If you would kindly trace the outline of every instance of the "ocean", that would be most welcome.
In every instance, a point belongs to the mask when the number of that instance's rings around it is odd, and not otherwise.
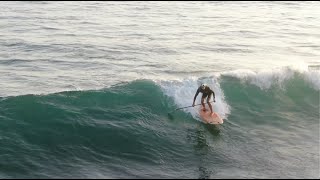
[[[320,178],[320,104],[320,2],[259,2],[195,1],[191,2],[93,1],[84,2],[14,1],[3,1],[0,7],[0,178],[135,178],[195,178],[199,179],[232,178]],[[199,106],[191,107],[196,90],[204,82],[215,92],[216,101],[212,107],[224,120],[224,124],[212,125],[203,122],[198,113]],[[201,93],[195,103],[200,103]]]

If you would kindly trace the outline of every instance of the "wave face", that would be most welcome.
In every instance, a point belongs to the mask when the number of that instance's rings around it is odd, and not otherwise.
[[[64,177],[127,178],[150,178],[154,177],[165,178],[222,178],[231,177],[272,178],[283,177],[294,178],[317,177],[319,168],[319,78],[319,72],[290,68],[284,68],[276,70],[255,72],[246,70],[231,71],[206,77],[169,81],[138,80],[127,83],[121,83],[105,89],[95,90],[61,92],[47,95],[29,95],[5,97],[0,98],[0,178],[60,178]],[[213,104],[214,109],[225,119],[224,125],[214,126],[203,124],[197,114],[196,108],[185,108],[174,112],[175,108],[191,105],[195,91],[201,82],[207,83],[215,91],[217,102]]]

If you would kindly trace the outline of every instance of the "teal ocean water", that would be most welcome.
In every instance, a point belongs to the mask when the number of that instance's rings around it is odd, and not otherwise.
[[[320,7],[318,2],[2,2],[0,18],[0,178],[202,178],[319,178],[320,84],[320,25]],[[212,107],[225,121],[220,125],[209,125],[202,122],[197,112],[198,107],[173,110],[192,105],[193,97],[200,83],[207,83],[215,92],[216,100]]]

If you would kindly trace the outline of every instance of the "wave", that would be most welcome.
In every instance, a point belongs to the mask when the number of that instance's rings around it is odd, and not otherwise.
[[[9,110],[14,112],[18,109],[30,108],[36,106],[28,111],[34,111],[38,108],[43,108],[42,104],[51,107],[59,106],[59,108],[66,107],[66,109],[75,109],[92,108],[92,105],[99,109],[114,109],[116,112],[118,106],[130,106],[137,103],[145,108],[150,108],[154,110],[163,109],[163,114],[173,109],[180,107],[186,107],[192,105],[193,98],[197,89],[201,83],[206,83],[215,91],[216,101],[213,105],[214,111],[218,112],[226,120],[231,112],[230,99],[234,99],[240,95],[236,92],[246,90],[246,94],[264,93],[274,91],[283,94],[288,97],[293,90],[296,96],[310,97],[310,93],[316,95],[320,89],[320,71],[311,71],[305,66],[298,66],[296,67],[285,67],[269,70],[256,71],[248,70],[238,70],[220,73],[216,73],[210,76],[202,77],[191,77],[186,79],[168,80],[151,80],[143,79],[130,82],[124,82],[104,89],[96,90],[70,91],[41,95],[29,95],[6,97],[0,98],[1,105],[8,104],[15,105]],[[191,114],[193,118],[200,120],[197,112],[192,108],[186,108],[181,111]],[[200,105],[201,94],[198,95],[196,103]],[[274,94],[270,94],[268,98],[275,99]],[[158,108],[153,109],[154,106]]]
[[[201,123],[196,111],[192,108],[186,108],[175,112],[173,120],[168,117],[168,113],[179,107],[188,106],[192,104],[194,94],[200,83],[207,83],[215,92],[217,101],[213,104],[213,108],[227,121],[217,129],[206,127],[215,138],[219,137],[220,131],[235,127],[232,131],[239,132],[245,127],[251,129],[256,129],[259,124],[272,125],[273,132],[283,133],[279,129],[292,129],[303,134],[311,129],[315,137],[316,128],[319,118],[319,72],[300,71],[290,68],[276,70],[256,72],[250,71],[236,71],[199,78],[195,77],[171,81],[139,80],[117,84],[111,87],[98,90],[71,91],[42,95],[29,95],[5,97],[0,98],[0,140],[7,146],[1,146],[0,151],[9,161],[1,161],[0,165],[8,177],[55,177],[67,177],[71,174],[79,174],[79,169],[86,169],[87,165],[101,169],[96,173],[100,173],[107,169],[115,177],[119,177],[119,168],[129,164],[131,169],[123,177],[134,176],[141,169],[156,167],[163,162],[171,162],[174,158],[188,159],[188,146],[181,141],[196,125]],[[160,169],[157,173],[162,174],[166,174],[166,169]],[[86,171],[81,176],[95,176]],[[304,129],[297,124],[303,120]],[[283,126],[294,122],[295,126]],[[199,138],[196,132],[195,139]],[[209,146],[205,143],[202,147]],[[138,167],[132,164],[140,164]],[[139,175],[145,177],[149,175]],[[110,162],[106,164],[101,162]],[[196,100],[200,101],[200,97]]]

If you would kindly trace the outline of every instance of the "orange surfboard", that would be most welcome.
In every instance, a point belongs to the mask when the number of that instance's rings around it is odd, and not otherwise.
[[[200,117],[207,123],[212,124],[223,124],[223,120],[218,114],[214,112],[215,113],[211,114],[211,111],[207,109],[206,111],[203,111],[201,107],[199,110]]]

